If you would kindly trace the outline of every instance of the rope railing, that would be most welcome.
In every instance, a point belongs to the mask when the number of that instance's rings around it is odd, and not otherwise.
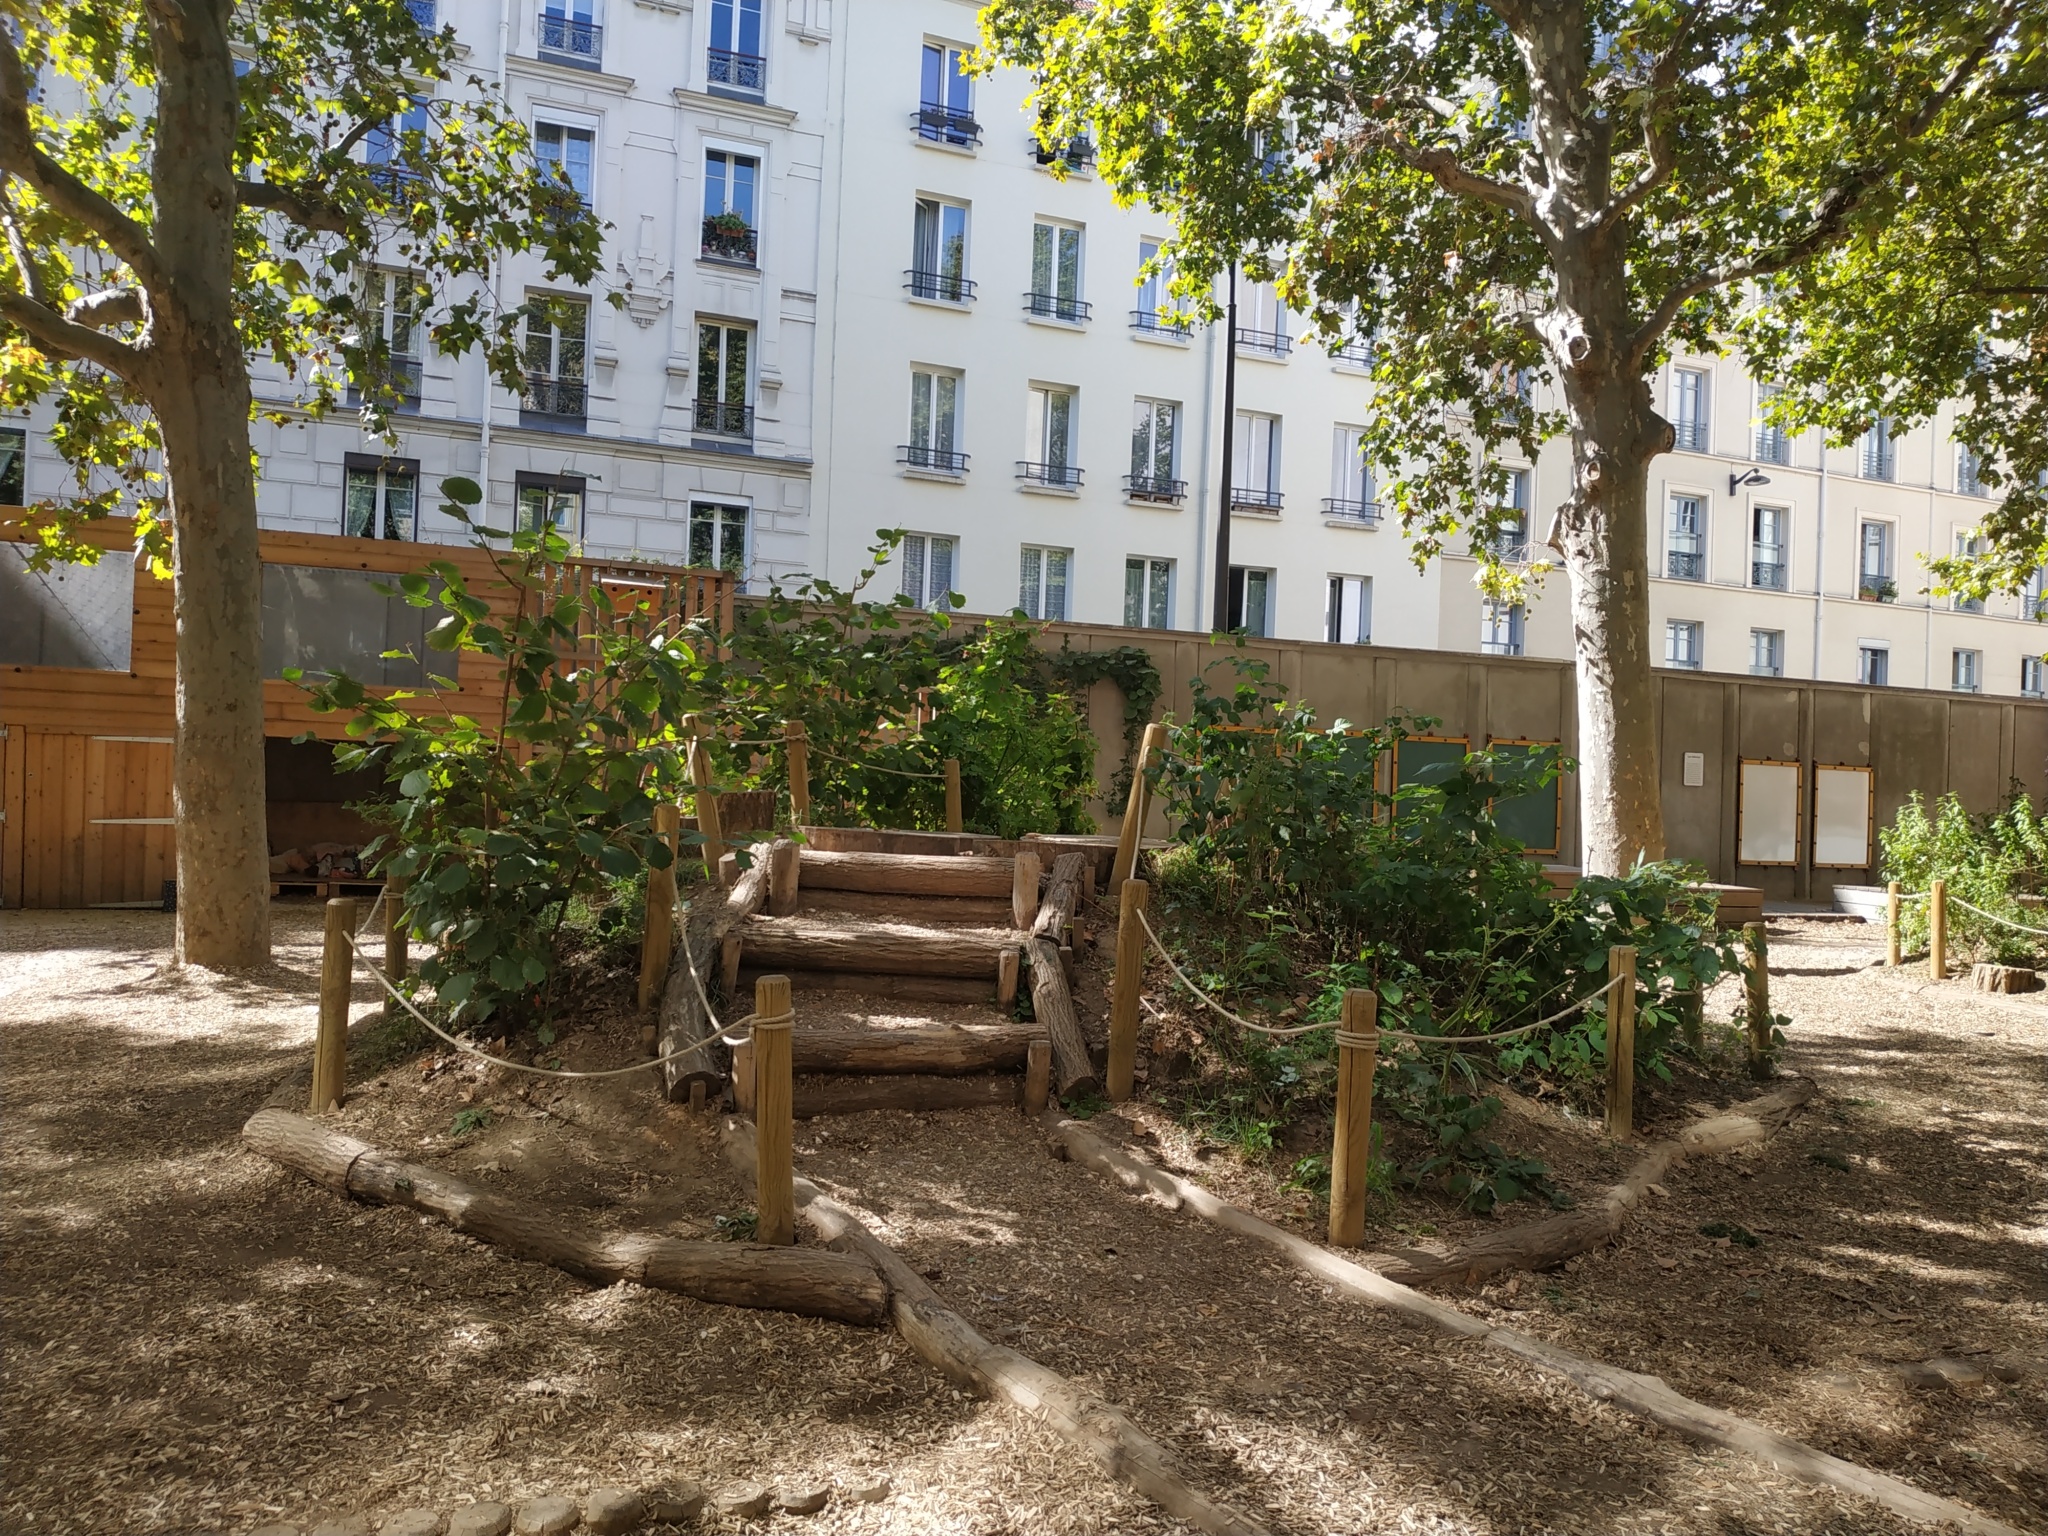
[[[1990,921],[2021,932],[2048,938],[2048,929],[2027,925],[1982,908],[1958,896],[1950,895],[1945,898],[1948,905],[1962,908]]]

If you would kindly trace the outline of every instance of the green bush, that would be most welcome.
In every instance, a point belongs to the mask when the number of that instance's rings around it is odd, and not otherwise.
[[[2028,965],[2048,955],[2048,939],[2007,925],[2048,929],[2048,911],[2017,898],[2040,895],[2048,886],[2048,816],[2037,815],[2025,794],[2016,792],[2002,809],[1982,816],[1971,816],[1953,792],[1940,797],[1931,816],[1917,791],[1899,811],[1892,827],[1880,829],[1882,878],[1898,881],[1905,894],[1926,893],[1936,878],[1944,879],[1949,897],[1948,934],[1951,945],[1999,963]],[[1902,942],[1908,949],[1928,944],[1929,903],[1923,900],[1901,903]],[[1955,897],[2007,920],[2002,924],[1957,905]]]

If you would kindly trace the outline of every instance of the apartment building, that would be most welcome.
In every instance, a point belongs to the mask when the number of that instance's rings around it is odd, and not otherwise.
[[[758,589],[809,570],[850,581],[881,527],[909,530],[881,584],[932,605],[958,592],[968,610],[1195,631],[1210,624],[1217,522],[1229,503],[1231,621],[1273,637],[1556,657],[1572,654],[1566,578],[1555,572],[1519,606],[1483,602],[1462,554],[1417,571],[1356,452],[1373,397],[1366,357],[1347,344],[1320,345],[1264,284],[1239,284],[1234,409],[1224,420],[1225,326],[1183,323],[1160,278],[1140,276],[1170,231],[1151,209],[1116,206],[1084,141],[1048,148],[1033,133],[1024,74],[965,75],[977,7],[954,0],[412,0],[423,24],[455,26],[468,70],[494,80],[531,124],[535,147],[608,223],[605,271],[587,293],[549,286],[537,258],[507,257],[493,277],[501,305],[544,294],[560,301],[554,322],[528,327],[526,388],[498,389],[477,359],[434,356],[396,270],[375,273],[394,350],[415,349],[417,386],[389,441],[365,437],[347,416],[258,425],[261,519],[271,528],[435,541],[457,533],[432,507],[442,475],[480,478],[495,521],[552,519],[591,555],[724,565]],[[1734,360],[1681,358],[1656,381],[1679,446],[1652,466],[1652,609],[1658,647],[1670,667],[2012,694],[2044,691],[2038,593],[1971,608],[1927,596],[1924,557],[1960,548],[1986,504],[1946,419],[1837,450],[1760,427],[1758,387]],[[1569,481],[1562,444],[1511,470],[1512,548],[1538,546]],[[62,493],[63,472],[31,419],[0,430],[0,500]],[[287,380],[264,376],[258,392],[288,403]]]

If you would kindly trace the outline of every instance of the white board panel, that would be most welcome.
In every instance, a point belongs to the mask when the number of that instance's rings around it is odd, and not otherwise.
[[[1744,864],[1795,864],[1798,854],[1800,768],[1797,763],[1742,762],[1740,783],[1738,861]]]
[[[1813,861],[1816,867],[1866,867],[1870,861],[1870,823],[1873,776],[1869,768],[1815,766]]]

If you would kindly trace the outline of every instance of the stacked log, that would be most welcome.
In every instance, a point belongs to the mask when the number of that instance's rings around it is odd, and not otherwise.
[[[750,867],[739,874],[729,890],[713,887],[698,891],[683,916],[681,937],[674,949],[660,1011],[656,1054],[666,1056],[695,1041],[694,1048],[661,1067],[668,1098],[688,1102],[694,1085],[700,1085],[706,1099],[722,1094],[727,1078],[727,1049],[705,1038],[714,1027],[705,1010],[699,984],[707,991],[721,978],[726,938],[765,904],[775,845],[761,841],[750,848]]]

